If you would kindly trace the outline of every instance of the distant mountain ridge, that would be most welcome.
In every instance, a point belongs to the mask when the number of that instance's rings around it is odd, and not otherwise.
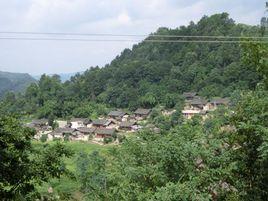
[[[36,81],[33,77],[26,73],[16,73],[6,72],[0,71],[0,98],[4,96],[5,93],[10,91],[15,92],[22,92],[32,83],[36,82]]]

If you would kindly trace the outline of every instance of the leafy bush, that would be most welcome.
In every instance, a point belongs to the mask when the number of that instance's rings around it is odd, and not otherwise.
[[[48,135],[47,134],[43,134],[40,138],[40,141],[44,143],[45,142],[47,141],[48,137]]]
[[[117,140],[118,138],[119,143],[121,143],[126,139],[125,135],[117,135]]]
[[[104,143],[107,144],[112,142],[113,140],[113,138],[111,137],[105,137],[104,139]]]

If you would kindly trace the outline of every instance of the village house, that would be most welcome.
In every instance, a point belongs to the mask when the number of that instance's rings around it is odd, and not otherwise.
[[[34,119],[36,120],[32,120],[31,124],[35,126],[36,127],[41,127],[48,126],[48,119]]]
[[[42,131],[52,130],[51,129],[51,128],[48,124],[48,120],[46,119],[35,119],[37,120],[32,120],[32,122],[25,125],[27,127],[35,129],[37,132]]]
[[[92,121],[92,126],[98,128],[105,128],[111,125],[112,124],[114,123],[110,120],[104,119],[97,119]]]
[[[183,117],[187,119],[191,119],[193,116],[198,115],[199,115],[204,119],[206,118],[207,112],[206,110],[192,110],[188,109],[190,110],[182,110]]]
[[[136,119],[140,120],[147,117],[150,113],[151,111],[151,109],[144,109],[140,108],[138,109],[134,112],[135,116]]]
[[[192,100],[186,101],[186,105],[185,109],[196,110],[200,110],[198,111],[204,110],[208,110],[207,100],[204,99],[200,97],[196,98],[195,98]]]
[[[207,113],[216,109],[220,106],[228,106],[230,102],[231,101],[227,98],[215,98],[213,99],[209,102],[201,97],[195,96],[194,99],[185,101],[185,106],[183,110],[182,111],[183,116],[187,119],[191,119],[193,116],[198,114],[202,116],[203,120],[204,119],[207,117]]]
[[[94,132],[96,129],[92,127],[93,128],[83,127],[79,127],[81,128],[77,128],[71,135],[69,139],[73,141],[89,141],[91,135],[92,137],[94,133]]]
[[[204,117],[209,109],[209,105],[207,101],[208,100],[203,99],[202,97],[194,96],[193,99],[189,99],[185,101],[185,106],[183,110],[182,111],[183,116],[187,119],[191,119],[193,116],[198,115],[202,115]]]
[[[126,113],[122,111],[111,111],[108,115],[108,117],[114,119],[118,121],[122,121],[122,119]]]
[[[56,120],[55,122],[57,123],[59,128],[69,127],[68,126],[68,122],[63,120]]]
[[[75,128],[74,129],[81,127],[86,127],[89,123],[90,125],[91,120],[90,120],[87,118],[73,118],[70,120],[71,128]]]
[[[24,126],[28,127],[29,128],[33,128],[36,132],[35,137],[34,135],[34,139],[38,140],[40,139],[42,135],[50,133],[52,129],[52,127],[48,125],[48,120],[46,119],[37,119],[35,120],[34,120],[30,123],[25,124]]]
[[[189,119],[190,119],[195,115],[200,114],[201,110],[195,110],[187,109],[189,110],[185,109],[187,110],[182,110],[182,115],[183,113],[184,118]]]
[[[95,139],[100,140],[98,141],[102,141],[105,137],[111,137],[115,134],[116,130],[115,129],[99,128],[97,130],[96,128],[95,135]]]
[[[69,139],[69,135],[70,137],[75,131],[75,129],[71,128],[58,128],[54,130],[51,134],[52,134],[54,139],[65,139],[63,138],[67,136]]]
[[[220,106],[225,106],[225,107],[229,105],[230,103],[230,99],[228,98],[215,98],[211,100],[209,104],[209,110],[214,110],[218,108]]]
[[[133,122],[129,121],[124,121],[119,124],[119,129],[125,131],[133,131],[137,130],[137,127],[134,127],[137,125],[136,122],[132,121]]]

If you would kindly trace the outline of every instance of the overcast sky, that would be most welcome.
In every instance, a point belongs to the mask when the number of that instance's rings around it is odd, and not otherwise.
[[[188,24],[191,20],[196,22],[204,15],[209,15],[221,12],[228,12],[233,19],[237,22],[255,25],[260,23],[260,19],[264,14],[265,0],[160,0],[0,0],[0,31],[22,31],[47,32],[100,33],[123,34],[148,34],[155,31],[159,27],[166,27],[173,28]],[[102,66],[108,63],[125,48],[133,46],[133,42],[84,42],[50,41],[8,41],[0,40],[0,71],[25,72],[35,75],[45,73],[66,73],[83,71],[91,66],[97,65]],[[10,37],[15,35],[0,34],[0,37]]]

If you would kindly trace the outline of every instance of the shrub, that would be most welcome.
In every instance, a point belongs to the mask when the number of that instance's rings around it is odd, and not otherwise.
[[[104,139],[104,143],[107,144],[112,142],[113,140],[113,138],[111,137],[105,137]]]
[[[45,142],[47,141],[48,137],[48,135],[47,134],[43,134],[40,138],[40,141],[44,143]]]
[[[69,141],[70,139],[69,140],[70,134],[65,134],[64,137],[64,141]]]
[[[118,135],[117,138],[119,142],[120,143],[121,143],[126,139],[125,135]]]

